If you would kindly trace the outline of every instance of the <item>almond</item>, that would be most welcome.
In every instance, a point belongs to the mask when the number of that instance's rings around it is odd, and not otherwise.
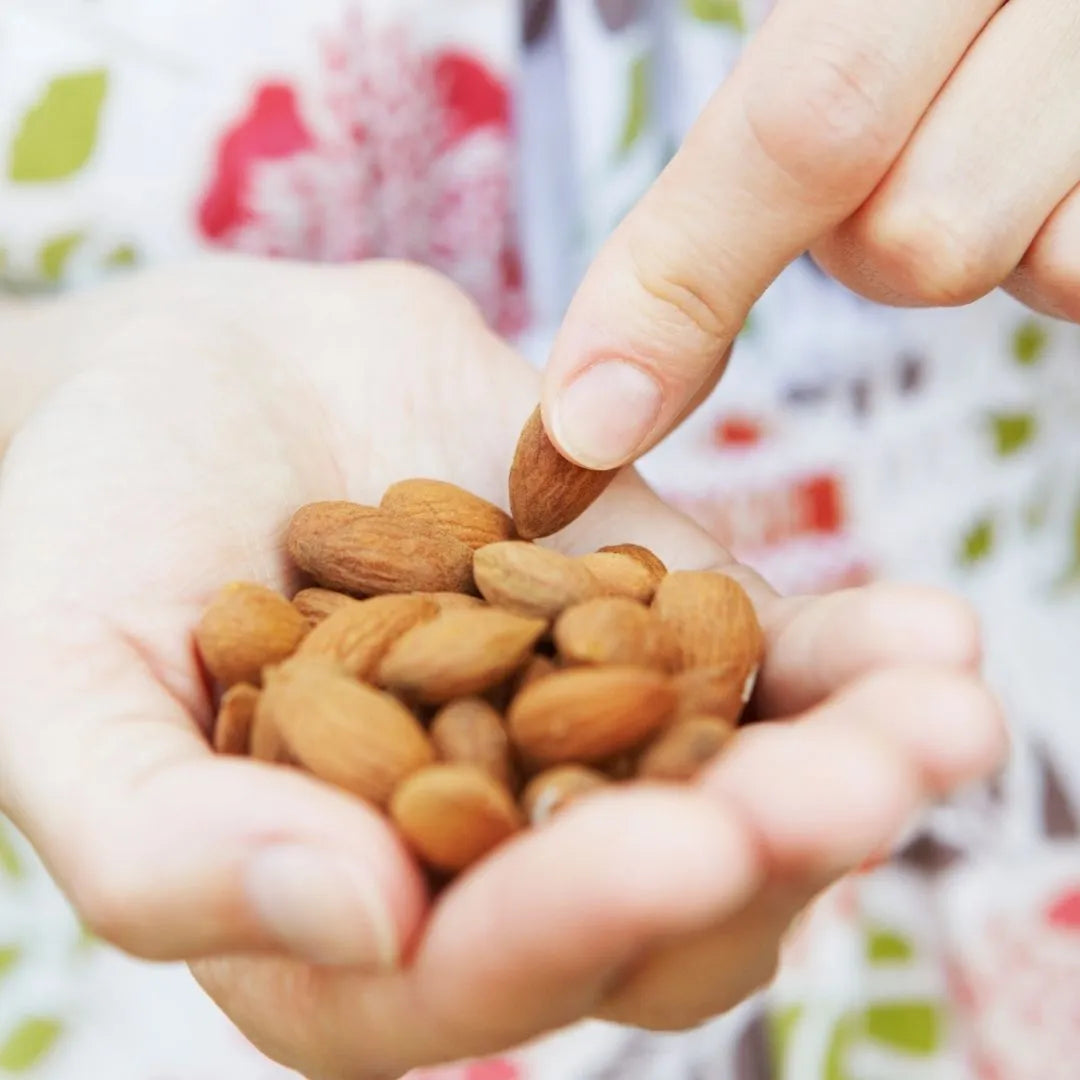
[[[477,551],[474,558],[474,576],[480,592],[489,603],[521,614],[549,619],[553,618],[566,608],[601,594],[600,584],[582,563],[556,551],[521,541],[510,541],[490,545]]]
[[[264,719],[277,730],[295,761],[318,777],[381,806],[386,804],[401,779],[434,760],[434,749],[416,718],[395,698],[357,682],[323,657],[296,657],[268,673],[257,711],[257,724]]]
[[[617,474],[618,470],[598,471],[586,469],[564,457],[546,435],[539,406],[526,422],[519,438],[509,477],[509,495],[512,516],[518,535],[524,539],[535,539],[552,535],[573,522],[602,494]]]
[[[513,523],[509,515],[493,504],[453,484],[438,480],[412,479],[396,483],[386,490],[380,504],[382,508],[417,521],[443,529],[471,548],[476,549],[495,542],[511,539],[516,535]]]
[[[335,661],[356,679],[367,680],[395,641],[413,627],[436,616],[439,609],[435,602],[423,594],[390,594],[352,603],[329,617],[311,632],[298,650],[298,655],[327,657]]]
[[[635,559],[648,571],[657,583],[668,574],[667,567],[661,559],[649,549],[640,545],[627,543],[606,546],[599,549],[599,553],[606,553],[621,554]]]
[[[266,763],[295,766],[299,763],[289,750],[276,726],[265,713],[260,715],[257,709],[251,732],[249,753],[252,758]]]
[[[738,583],[726,575],[709,572],[676,572],[665,577],[658,587],[652,608],[674,635],[678,643],[682,669],[733,665],[740,681],[748,679],[761,663],[764,646],[764,638],[751,600]]]
[[[283,596],[264,586],[248,583],[234,583],[223,588],[207,608],[195,633],[196,644],[210,674],[225,687],[244,682],[258,685],[263,667],[280,662],[293,653],[310,628],[308,622]]]
[[[439,870],[454,874],[464,870],[522,828],[522,817],[509,792],[482,768],[467,764],[438,764],[419,770],[401,784],[391,800],[390,813],[400,832],[425,863]]]
[[[632,600],[621,597],[606,597],[588,601],[565,610],[555,623],[554,637],[560,656],[570,664],[617,664],[656,668],[662,671],[670,671],[676,666],[679,654],[675,641],[668,628],[653,612]]]
[[[437,592],[433,593],[420,593],[415,595],[424,596],[431,600],[441,612],[466,608],[478,608],[487,606],[485,602],[481,597],[460,593]]]
[[[312,626],[316,626],[330,615],[343,608],[358,603],[356,599],[340,592],[315,587],[300,590],[292,599],[293,606],[305,617]]]
[[[501,784],[511,790],[516,786],[511,760],[511,746],[500,715],[488,702],[478,698],[462,698],[447,704],[436,715],[430,729],[430,736],[440,759],[446,762],[472,764],[485,769]]]
[[[515,694],[520,692],[528,686],[558,670],[555,661],[544,655],[537,654],[533,657],[520,672],[514,690]]]
[[[522,796],[522,806],[529,821],[534,825],[541,825],[571,803],[588,794],[610,786],[611,782],[604,774],[584,766],[571,764],[551,768],[539,774],[530,781]]]
[[[752,692],[756,666],[748,677],[742,660],[734,659],[723,664],[710,667],[692,668],[678,674],[675,679],[675,687],[678,695],[677,718],[681,719],[692,716],[710,716],[730,724],[736,724]]]
[[[298,567],[309,574],[320,586],[361,595],[416,592],[473,592],[471,548],[443,530],[382,509],[341,502],[314,503],[299,510],[290,523],[287,539],[288,551]]]
[[[578,562],[586,566],[600,584],[603,595],[625,597],[646,604],[651,601],[655,593],[658,581],[642,563],[627,554],[609,552],[599,552],[582,556]]]
[[[577,668],[556,672],[525,688],[514,700],[508,714],[508,727],[512,742],[532,764],[542,766],[569,762],[598,763],[641,744],[666,721],[677,704],[671,680],[659,672],[635,667],[613,666],[593,668]]]
[[[733,735],[735,727],[720,720],[708,716],[687,718],[676,723],[661,734],[642,755],[638,766],[637,775],[644,779],[680,782],[693,780],[705,765],[718,755]]]
[[[229,688],[224,694],[220,703],[214,729],[213,744],[215,751],[224,754],[246,756],[249,751],[251,733],[259,691],[256,687],[246,683],[238,683]]]
[[[455,698],[475,695],[496,686],[524,664],[537,640],[546,629],[545,621],[490,608],[450,611],[412,629],[395,642],[378,668],[377,682],[423,704],[440,704]]]

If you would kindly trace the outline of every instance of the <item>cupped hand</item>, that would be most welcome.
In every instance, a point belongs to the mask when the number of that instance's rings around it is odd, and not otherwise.
[[[601,794],[509,844],[430,904],[423,877],[381,817],[362,803],[291,770],[211,754],[205,738],[211,704],[192,646],[192,628],[211,593],[230,579],[257,579],[285,590],[291,584],[281,536],[293,508],[316,499],[374,500],[391,481],[415,474],[446,478],[500,502],[517,433],[535,401],[537,379],[447,284],[423,271],[390,263],[335,270],[229,260],[162,272],[98,294],[96,311],[113,306],[107,329],[89,341],[60,300],[52,318],[72,320],[70,340],[87,367],[46,402],[11,444],[0,484],[0,799],[95,931],[122,948],[151,959],[192,961],[198,979],[259,1048],[312,1078],[394,1077],[414,1066],[495,1052],[590,1015],[660,1029],[685,1027],[733,1005],[769,976],[788,921],[825,884],[886,848],[923,804],[992,769],[1002,755],[1003,733],[993,701],[979,681],[977,628],[963,605],[936,593],[880,586],[819,599],[781,600],[627,473],[559,542],[578,551],[621,540],[645,543],[676,567],[718,566],[742,578],[755,596],[770,644],[757,702],[764,722],[746,729],[698,785]]]
[[[1080,139],[1075,104],[1080,88],[1080,23],[1073,0],[907,0],[779,0],[737,68],[713,98],[666,171],[605,245],[575,298],[553,353],[544,389],[545,420],[555,440],[568,455],[595,469],[630,462],[668,433],[720,378],[731,344],[754,303],[785,266],[807,250],[838,280],[868,298],[896,305],[951,305],[969,302],[1002,285],[1035,310],[1080,320]]]

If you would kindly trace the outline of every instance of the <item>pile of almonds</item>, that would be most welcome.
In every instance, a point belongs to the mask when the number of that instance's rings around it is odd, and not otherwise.
[[[409,479],[389,487],[377,508],[339,501],[301,507],[290,523],[286,546],[295,565],[313,582],[290,600],[256,583],[226,585],[206,611],[195,634],[199,652],[222,694],[213,738],[216,750],[303,769],[384,809],[424,864],[447,876],[463,870],[528,824],[539,824],[569,802],[616,782],[690,780],[727,743],[740,719],[762,659],[763,638],[749,598],[732,578],[709,572],[668,572],[659,557],[630,543],[573,558],[531,542],[569,525],[604,490],[612,474],[588,472],[562,458],[547,439],[537,411],[523,430],[510,477],[511,517],[492,504],[447,482]]]

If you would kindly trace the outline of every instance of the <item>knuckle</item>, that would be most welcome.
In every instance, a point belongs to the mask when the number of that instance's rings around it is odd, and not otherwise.
[[[1037,300],[1040,309],[1071,321],[1080,321],[1080,260],[1070,246],[1048,243],[1035,246],[1020,264],[1017,274],[1022,283],[1025,297],[1031,296]]]
[[[82,853],[69,875],[68,890],[72,901],[89,930],[98,937],[114,945],[134,952],[138,951],[136,928],[141,900],[131,878],[111,853],[102,849],[102,845],[91,843],[82,845]]]
[[[887,106],[887,63],[878,52],[853,44],[806,49],[793,61],[782,84],[771,73],[768,85],[752,86],[747,96],[746,116],[754,138],[768,158],[801,187],[827,198],[850,198],[853,188],[872,186],[889,167],[895,150]]]

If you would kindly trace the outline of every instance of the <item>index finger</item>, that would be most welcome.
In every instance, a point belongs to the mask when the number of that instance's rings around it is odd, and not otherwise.
[[[891,4],[861,0],[788,0],[777,7],[731,77],[710,102],[668,168],[605,245],[580,287],[554,346],[545,382],[544,416],[552,438],[565,454],[587,467],[606,470],[634,459],[662,437],[721,363],[753,304],[783,268],[865,201],[889,169],[940,87],[1003,0],[962,0],[943,6],[936,0]]]

